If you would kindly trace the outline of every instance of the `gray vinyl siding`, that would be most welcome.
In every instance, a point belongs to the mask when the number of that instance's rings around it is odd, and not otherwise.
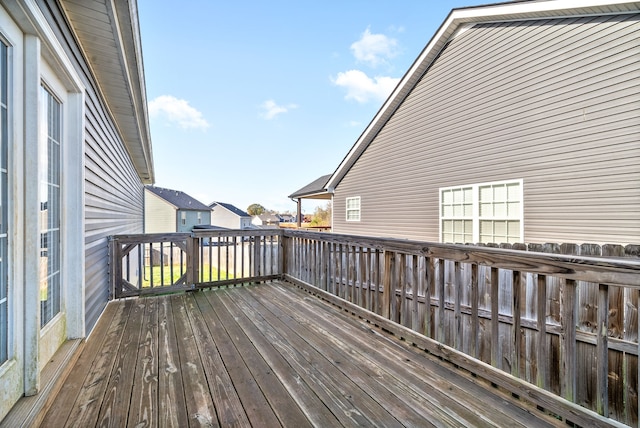
[[[334,232],[410,238],[439,241],[439,188],[496,181],[524,179],[524,241],[533,243],[556,242],[578,242],[640,243],[640,15],[630,15],[531,21],[475,25],[451,41],[334,190]],[[361,222],[345,222],[345,197],[361,196]]]
[[[99,93],[95,82],[82,54],[68,28],[56,2],[47,2],[40,0],[39,5],[79,74],[85,87],[85,180],[84,184],[85,212],[85,322],[87,334],[90,332],[107,302],[109,289],[108,272],[108,253],[107,236],[118,234],[143,233],[143,184],[136,171],[129,155],[120,138],[115,125]]]

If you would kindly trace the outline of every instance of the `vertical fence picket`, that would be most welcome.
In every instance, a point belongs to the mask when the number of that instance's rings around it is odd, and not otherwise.
[[[411,280],[412,286],[412,295],[411,328],[415,331],[420,331],[419,303],[419,282],[420,274],[419,276],[418,256],[413,255],[411,258],[411,270],[412,276]]]
[[[444,321],[445,313],[445,263],[444,259],[438,259],[437,273],[436,278],[439,303],[438,308],[438,325],[437,340],[444,344],[445,341],[445,319]]]
[[[475,358],[479,358],[479,298],[478,275],[478,264],[472,264],[471,267],[471,342],[470,354]]]
[[[463,286],[462,279],[461,265],[457,260],[454,264],[454,318],[455,322],[454,327],[454,336],[453,340],[454,348],[458,350],[462,350],[462,343],[464,339],[462,336],[462,315],[461,311],[462,291]]]
[[[561,380],[561,393],[564,398],[575,403],[576,385],[576,333],[575,324],[576,316],[575,312],[576,308],[576,281],[571,279],[566,279],[561,286],[561,306],[562,314],[561,318],[562,328],[562,332],[560,336],[561,346],[561,362],[563,370]]]
[[[596,338],[597,338],[596,351],[596,381],[597,387],[596,410],[599,414],[609,416],[608,401],[608,376],[609,372],[608,357],[608,322],[609,316],[608,312],[609,304],[609,295],[608,286],[604,284],[599,284],[598,301],[598,314]]]
[[[537,342],[537,386],[548,390],[548,380],[549,362],[547,340],[547,333],[546,329],[547,321],[546,311],[547,293],[547,283],[545,275],[537,274],[537,305],[536,323],[538,331]]]
[[[499,269],[491,267],[490,271],[491,295],[491,365],[499,369],[502,369],[502,360],[500,356],[499,327]]]
[[[521,371],[520,357],[522,344],[521,317],[521,282],[522,276],[519,271],[512,271],[512,297],[513,337],[511,373],[516,377],[520,377]]]

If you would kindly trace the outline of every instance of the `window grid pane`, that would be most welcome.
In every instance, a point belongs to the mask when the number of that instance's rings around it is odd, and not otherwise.
[[[61,154],[60,145],[62,124],[61,126],[62,110],[61,105],[49,91],[43,86],[42,90],[43,110],[43,126],[46,126],[46,138],[39,142],[39,154],[41,165],[46,165],[46,170],[39,170],[40,192],[40,232],[41,236],[40,253],[40,289],[41,311],[41,326],[45,325],[59,313],[61,308],[61,292],[60,283],[61,251],[60,228],[61,207],[60,176]]]
[[[472,243],[476,238],[482,243],[510,243],[521,242],[522,190],[522,182],[516,182],[475,185],[441,190],[441,205],[440,209],[441,219],[441,238],[443,242],[451,242]],[[472,197],[477,194],[477,201]]]
[[[350,198],[346,198],[345,205],[346,203],[346,221],[360,221],[361,217],[360,202],[360,197],[352,197]]]

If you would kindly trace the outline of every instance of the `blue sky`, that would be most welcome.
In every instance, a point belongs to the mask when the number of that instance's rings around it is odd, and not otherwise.
[[[488,1],[389,1],[365,0],[283,1],[196,1],[138,0],[138,5],[157,186],[181,190],[207,204],[216,201],[231,203],[242,209],[257,202],[270,209],[295,212],[295,205],[287,196],[322,175],[332,173],[376,113],[387,97],[453,8],[484,4]],[[303,211],[310,212],[323,202],[309,200],[303,203]]]

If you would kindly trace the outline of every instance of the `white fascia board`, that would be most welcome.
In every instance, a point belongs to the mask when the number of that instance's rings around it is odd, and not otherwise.
[[[590,0],[549,0],[506,3],[457,9],[453,9],[372,120],[342,161],[327,182],[326,188],[332,194],[335,188],[407,96],[426,70],[437,57],[444,45],[463,30],[476,23],[497,22],[505,22],[519,20],[530,20],[548,17],[560,18],[572,16],[600,15],[639,12],[640,8],[640,1]]]

